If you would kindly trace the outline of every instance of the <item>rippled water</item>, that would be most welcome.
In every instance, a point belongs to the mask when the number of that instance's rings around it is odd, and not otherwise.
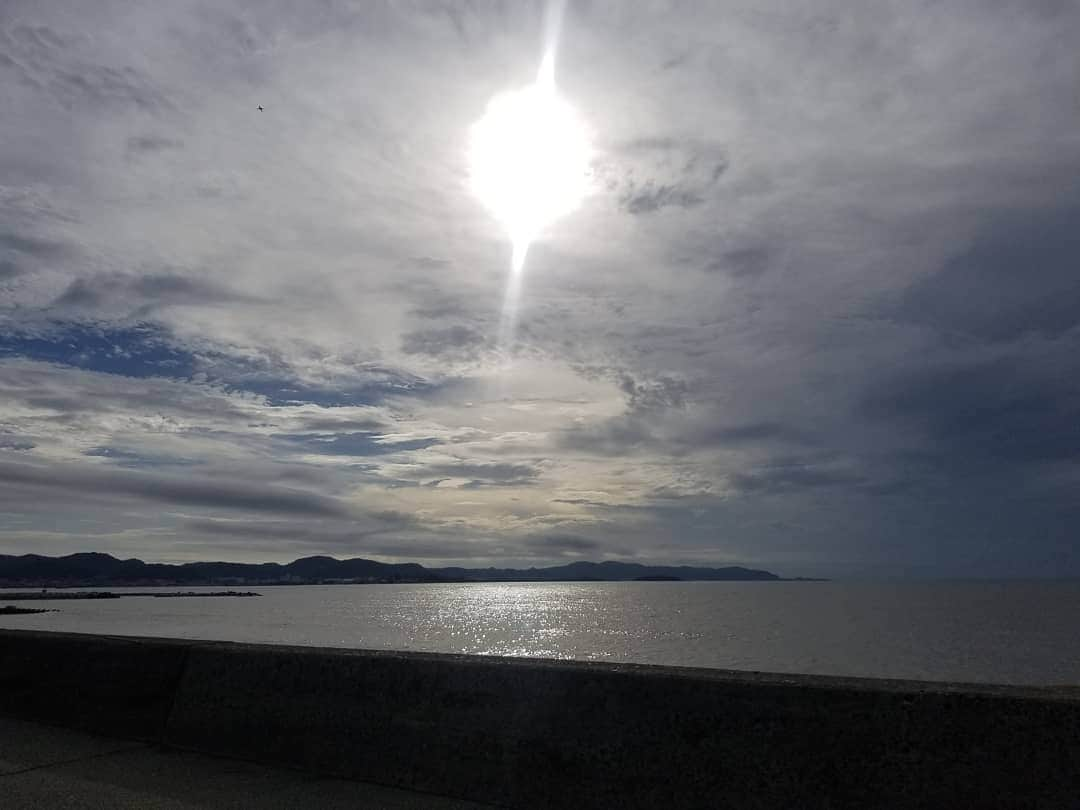
[[[936,583],[926,584],[633,582],[266,587],[259,598],[148,599],[22,603],[59,609],[58,613],[0,617],[0,626],[81,632],[497,655],[532,656],[860,676],[1048,684],[1080,684],[1080,583]]]

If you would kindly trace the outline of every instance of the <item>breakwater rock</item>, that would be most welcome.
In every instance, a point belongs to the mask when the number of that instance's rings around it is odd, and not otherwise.
[[[68,600],[93,600],[143,597],[166,598],[236,597],[253,597],[261,595],[255,592],[237,591],[200,592],[195,591],[173,592],[135,592],[43,590],[39,591],[2,593],[0,598],[7,601],[45,601]]]

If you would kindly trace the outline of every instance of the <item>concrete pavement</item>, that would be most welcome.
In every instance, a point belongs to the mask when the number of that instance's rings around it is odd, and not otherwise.
[[[484,805],[359,782],[322,777],[312,774],[86,734],[81,732],[0,717],[0,805],[7,810],[36,810],[41,807],[62,810],[95,810],[108,809],[170,810],[317,807],[321,810],[384,808],[391,810],[473,810]]]

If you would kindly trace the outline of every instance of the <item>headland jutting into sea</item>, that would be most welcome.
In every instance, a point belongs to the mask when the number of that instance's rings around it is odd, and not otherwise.
[[[238,585],[268,586],[275,585],[395,583],[605,581],[787,581],[772,572],[738,566],[719,567],[651,565],[613,561],[595,562],[579,561],[563,565],[525,569],[503,568],[426,567],[417,563],[387,563],[363,558],[337,559],[325,556],[305,557],[287,564],[269,563],[203,562],[177,564],[147,563],[137,559],[119,559],[102,553],[79,553],[60,557],[50,557],[32,554],[17,556],[0,555],[0,587],[60,587]]]

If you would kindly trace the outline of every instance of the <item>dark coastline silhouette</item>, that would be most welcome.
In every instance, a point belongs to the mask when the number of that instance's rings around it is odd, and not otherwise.
[[[79,553],[60,557],[50,557],[31,554],[19,556],[0,555],[0,587],[91,587],[117,585],[194,585],[235,584],[266,585],[356,583],[619,581],[679,580],[692,581],[783,581],[782,577],[768,571],[735,566],[717,568],[685,566],[663,566],[607,561],[598,563],[581,561],[559,566],[526,569],[504,568],[425,567],[417,563],[387,563],[361,558],[339,560],[325,555],[303,558],[284,565],[273,563],[197,562],[176,565],[144,562],[137,559],[119,559],[102,553]]]

